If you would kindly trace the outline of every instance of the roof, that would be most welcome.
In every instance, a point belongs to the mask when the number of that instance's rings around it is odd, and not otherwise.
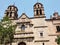
[[[42,6],[43,6],[43,4],[38,2],[35,4],[34,3],[34,7],[38,4]]]
[[[8,8],[11,7],[13,7],[17,9],[18,11],[18,8],[14,5],[9,5]]]
[[[28,18],[29,18],[25,13],[21,13],[23,14],[18,18],[20,18],[24,15]]]

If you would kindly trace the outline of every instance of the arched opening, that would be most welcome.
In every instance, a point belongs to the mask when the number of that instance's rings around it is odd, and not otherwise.
[[[7,15],[8,17],[9,13],[8,11],[6,17]]]
[[[25,42],[22,42],[18,43],[18,45],[26,45],[26,43]]]
[[[42,45],[45,45],[43,42]]]
[[[11,11],[11,6],[10,9]]]
[[[38,7],[39,9],[39,4]]]
[[[21,28],[21,30],[25,30],[25,25],[22,25]]]
[[[10,12],[10,17],[12,17],[12,12]]]
[[[40,8],[40,15],[42,15],[42,10]]]
[[[40,36],[43,36],[43,33],[41,31]]]
[[[38,14],[42,15],[42,10],[40,9],[39,11],[37,8],[36,13],[36,15],[40,15]]]
[[[39,14],[37,9],[36,11],[36,15],[38,15]]]

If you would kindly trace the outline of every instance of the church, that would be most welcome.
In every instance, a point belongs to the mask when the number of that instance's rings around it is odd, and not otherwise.
[[[12,5],[8,6],[8,7],[5,11],[5,16],[8,16],[11,21],[12,19],[13,24],[17,25],[16,30],[15,28],[14,41],[13,43],[12,41],[12,45],[57,45],[57,44],[56,40],[58,35],[60,35],[60,17],[58,12],[55,12],[51,15],[54,15],[49,18],[51,19],[46,19],[46,17],[44,11],[44,7],[42,3],[36,2],[38,3],[35,3],[33,7],[34,11],[34,16],[33,17],[29,17],[25,14],[27,13],[22,13],[20,17],[18,17],[18,13],[16,12],[18,12],[18,8],[14,5]]]

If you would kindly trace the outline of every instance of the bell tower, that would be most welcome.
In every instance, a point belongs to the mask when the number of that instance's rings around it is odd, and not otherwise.
[[[43,4],[39,3],[38,1],[34,6],[34,17],[45,17],[44,10]]]
[[[8,6],[7,10],[5,12],[5,16],[9,17],[9,19],[17,19],[18,17],[17,11],[18,11],[17,7],[13,5],[9,5],[11,6]]]

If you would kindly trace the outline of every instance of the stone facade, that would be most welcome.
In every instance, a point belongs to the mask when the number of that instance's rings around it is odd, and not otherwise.
[[[17,10],[18,11],[17,7],[13,5],[9,6],[6,12],[5,12],[5,16],[8,16],[12,20],[13,24],[17,25],[16,29],[15,29],[15,34],[14,34],[14,42],[12,42],[12,45],[57,45],[57,43],[56,43],[56,39],[58,35],[60,35],[59,31],[60,32],[60,16],[59,15],[58,12],[55,12],[52,17],[52,15],[50,19],[46,19],[46,17],[44,13],[44,7],[43,7],[43,4],[42,4],[38,2],[34,6],[33,8],[34,8],[34,17],[29,17],[25,13],[22,13],[22,15],[18,18]],[[12,13],[10,13],[11,11]],[[57,29],[58,27],[59,29]],[[8,13],[7,12],[8,12]],[[7,14],[8,14],[8,15]]]

